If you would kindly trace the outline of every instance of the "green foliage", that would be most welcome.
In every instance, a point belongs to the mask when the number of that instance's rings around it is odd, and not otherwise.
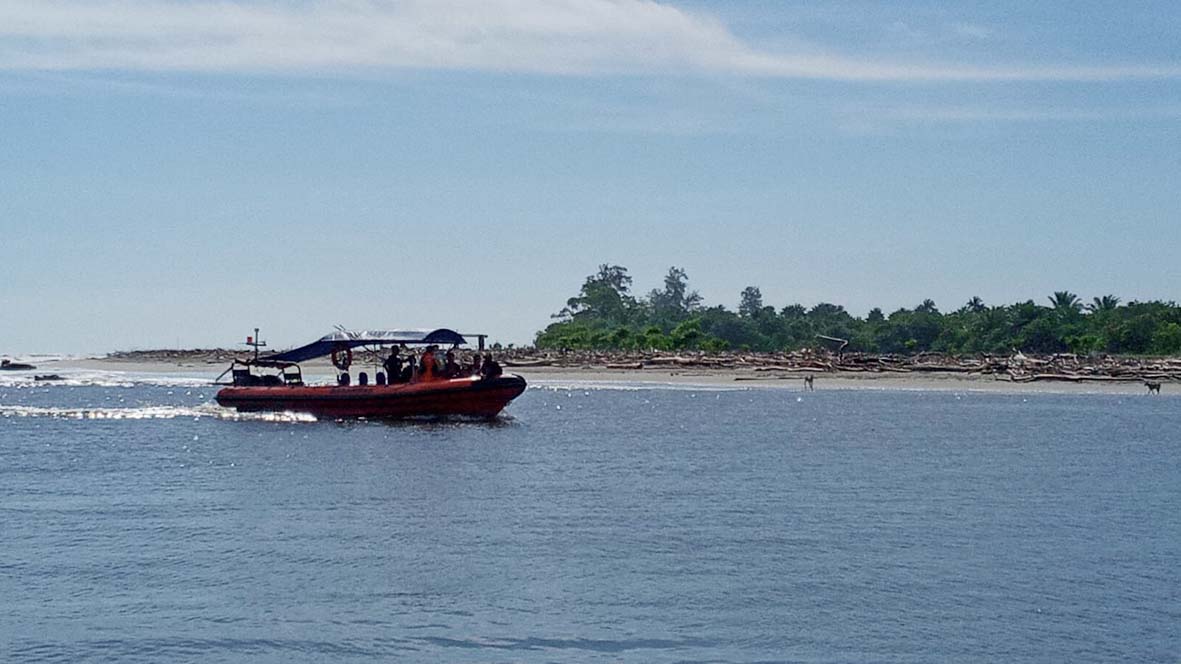
[[[1049,299],[1054,310],[1062,313],[1077,314],[1082,310],[1083,306],[1082,302],[1077,295],[1066,291],[1056,291]]]
[[[701,350],[708,352],[722,352],[730,349],[730,345],[724,340],[713,337],[711,337],[701,344]]]
[[[1094,297],[1092,303],[1086,307],[1090,312],[1095,313],[1106,312],[1114,310],[1119,306],[1120,298],[1113,295],[1106,295],[1101,297]]]
[[[695,291],[688,291],[688,275],[683,269],[674,266],[670,268],[664,280],[664,290],[651,290],[647,303],[651,318],[665,325],[683,320],[701,305],[701,296]]]
[[[742,292],[740,296],[740,302],[738,312],[741,317],[752,318],[759,314],[763,308],[763,301],[761,292],[759,288],[754,286],[748,286]]]
[[[1174,322],[1168,322],[1157,327],[1152,339],[1152,349],[1155,354],[1169,355],[1181,353],[1181,324]]]
[[[681,323],[672,330],[670,335],[673,348],[698,349],[708,338],[701,329],[701,318],[692,318]]]
[[[632,280],[623,266],[602,264],[597,273],[587,277],[579,292],[536,338],[537,347],[564,349],[677,350],[717,351],[747,348],[758,351],[779,351],[833,346],[816,335],[848,339],[848,351],[891,353],[942,352],[957,354],[1029,352],[1040,353],[1071,352],[1078,353],[1181,354],[1181,307],[1172,302],[1131,302],[1125,305],[1114,295],[1095,296],[1089,304],[1070,291],[1058,291],[1047,297],[1048,306],[1029,301],[989,307],[977,296],[952,313],[941,313],[933,300],[925,300],[913,309],[900,309],[888,315],[874,307],[864,319],[850,315],[840,304],[820,303],[809,309],[795,303],[779,309],[764,305],[760,288],[750,285],[740,293],[737,313],[722,306],[703,307],[700,295],[688,288],[688,276],[682,268],[670,267],[662,289],[653,289],[646,298],[635,298],[630,291]]]
[[[626,324],[635,305],[635,301],[628,292],[632,281],[625,267],[603,264],[596,275],[588,276],[582,287],[578,296],[569,299],[566,306],[556,317],[562,319],[577,321],[587,319],[606,324]]]

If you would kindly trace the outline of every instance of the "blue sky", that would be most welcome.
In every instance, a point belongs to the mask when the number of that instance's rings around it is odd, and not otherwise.
[[[872,305],[890,310],[932,298],[946,311],[976,295],[993,304],[1044,298],[1054,290],[1137,299],[1178,299],[1181,189],[1181,8],[1172,2],[809,3],[603,0],[382,2],[367,1],[0,0],[0,353],[99,352],[130,348],[231,345],[257,326],[277,346],[300,344],[340,324],[356,328],[437,326],[489,332],[504,342],[528,342],[601,262],[626,265],[640,293],[657,286],[670,265],[683,267],[708,304],[735,305],[744,286],[758,285],[768,304],[835,302],[862,316]]]

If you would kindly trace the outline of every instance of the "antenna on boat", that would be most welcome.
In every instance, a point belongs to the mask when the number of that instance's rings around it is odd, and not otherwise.
[[[254,359],[259,360],[259,348],[267,346],[266,342],[260,340],[259,335],[259,328],[254,328],[254,336],[248,336],[244,345],[250,346],[254,348]]]

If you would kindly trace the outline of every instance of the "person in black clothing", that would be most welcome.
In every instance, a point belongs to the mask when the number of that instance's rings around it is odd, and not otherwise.
[[[449,378],[459,377],[461,369],[456,359],[454,349],[446,351],[443,375]]]
[[[394,347],[391,351],[389,357],[383,363],[383,367],[390,383],[398,382],[401,380],[402,368],[402,361],[399,355],[399,351],[398,347]]]
[[[481,371],[481,375],[485,378],[494,378],[502,375],[503,372],[501,366],[492,358],[491,354],[487,354],[482,364]]]

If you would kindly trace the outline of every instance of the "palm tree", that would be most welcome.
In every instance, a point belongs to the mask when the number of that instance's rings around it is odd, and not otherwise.
[[[983,311],[987,308],[982,299],[978,296],[974,296],[964,305],[964,310],[973,313],[979,313]]]
[[[1083,308],[1082,302],[1078,296],[1068,291],[1056,291],[1049,299],[1055,311],[1077,313]]]
[[[1101,297],[1094,297],[1092,304],[1086,305],[1086,309],[1093,313],[1112,311],[1117,308],[1121,300],[1119,297],[1112,295],[1105,295]]]

